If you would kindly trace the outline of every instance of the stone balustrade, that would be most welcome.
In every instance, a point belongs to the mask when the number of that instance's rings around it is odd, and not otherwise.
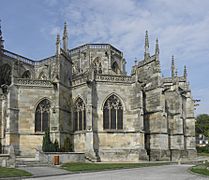
[[[29,86],[34,86],[41,87],[39,86],[44,87],[53,87],[52,82],[48,80],[36,80],[32,79],[20,78],[14,78],[14,84],[18,85]]]
[[[106,81],[109,82],[107,81],[112,82],[118,82],[127,83],[131,83],[133,82],[133,78],[130,76],[125,76],[121,75],[123,76],[113,75],[97,75],[96,78],[97,81],[104,81],[102,82]]]
[[[111,75],[97,74],[95,78],[96,81],[101,82],[108,82],[123,83],[133,83],[133,78],[130,76],[126,76],[120,75],[122,76],[115,75]],[[79,76],[74,79],[73,79],[72,84],[73,86],[82,85],[80,84],[85,84],[88,80],[88,79],[87,75],[81,75]]]
[[[34,61],[25,57],[19,55],[11,52],[7,50],[4,49],[3,52],[3,54],[9,57],[14,59],[19,60],[28,64],[34,65]]]

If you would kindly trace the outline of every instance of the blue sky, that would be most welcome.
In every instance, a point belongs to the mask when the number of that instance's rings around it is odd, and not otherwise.
[[[11,51],[33,59],[41,59],[55,54],[55,41],[57,33],[62,33],[64,21],[67,21],[69,30],[69,44],[70,48],[87,43],[110,43],[119,49],[123,51],[127,62],[127,70],[129,73],[134,62],[135,58],[142,59],[144,51],[144,42],[145,30],[149,30],[150,52],[154,53],[155,38],[158,37],[160,46],[160,57],[162,72],[163,76],[170,76],[171,56],[174,55],[177,68],[180,75],[183,73],[183,66],[187,64],[188,70],[188,78],[190,82],[194,99],[201,99],[200,106],[197,107],[196,114],[205,113],[209,113],[209,21],[209,0],[177,0],[173,1],[165,0],[86,0],[35,0],[31,1],[27,0],[0,0],[0,18],[2,21],[2,29],[5,42],[5,48]]]

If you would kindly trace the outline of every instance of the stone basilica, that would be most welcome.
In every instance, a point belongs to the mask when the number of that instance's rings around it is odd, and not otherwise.
[[[1,29],[0,30],[0,141],[3,148],[9,145],[14,145],[16,155],[25,156],[34,156],[36,148],[41,146],[44,132],[49,127],[52,141],[57,139],[62,147],[66,138],[70,139],[74,152],[85,152],[86,158],[96,161],[128,161],[151,160],[176,160],[182,158],[192,158],[196,156],[195,139],[195,129],[194,104],[187,78],[187,71],[185,66],[183,76],[178,76],[172,56],[171,77],[162,77],[159,56],[159,48],[158,41],[156,39],[155,52],[152,56],[149,52],[148,32],[145,33],[144,58],[137,61],[132,68],[131,75],[127,75],[125,68],[126,62],[121,51],[109,44],[87,44],[68,50],[68,37],[67,26],[65,22],[61,48],[61,36],[57,35],[55,55],[36,61],[11,52],[5,49]]]

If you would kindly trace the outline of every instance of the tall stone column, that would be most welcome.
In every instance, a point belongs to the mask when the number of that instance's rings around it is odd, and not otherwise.
[[[150,160],[170,160],[170,151],[168,145],[168,132],[167,119],[164,110],[164,95],[162,94],[162,90],[161,88],[157,88],[157,89],[146,91],[145,96],[146,96],[145,103],[145,116],[144,122],[145,120],[146,140],[146,147]]]
[[[185,140],[185,148],[187,153],[187,157],[191,159],[192,159],[197,156],[196,148],[195,131],[195,125],[194,108],[194,102],[191,96],[191,92],[187,92],[187,96],[185,106],[186,111],[185,114],[186,114],[185,121]]]
[[[4,142],[3,143],[4,139],[5,130],[4,126],[5,128],[4,113],[4,100],[5,102],[4,97],[1,87],[0,89],[0,142],[3,146]]]
[[[93,103],[93,98],[94,94],[93,93],[93,89],[95,85],[95,84],[94,80],[91,80],[87,82],[88,88],[87,96],[86,115],[86,131],[85,148],[86,149],[85,151],[86,157],[92,161],[97,161],[97,159],[94,148],[94,134],[93,127],[94,119],[93,112],[94,114]]]
[[[143,107],[143,92],[140,84],[139,84],[138,81],[135,82],[134,93],[132,101],[134,105],[134,110],[137,115],[137,119],[135,123],[135,127],[136,135],[140,140],[140,144],[132,148],[137,148],[138,150],[138,160],[148,160],[147,151],[146,153],[145,144],[145,138],[144,123],[144,119],[143,114],[144,116]],[[139,79],[137,78],[136,78],[137,80]],[[137,77],[137,72],[136,75]]]
[[[18,126],[19,110],[17,104],[17,91],[16,86],[12,85],[11,84],[8,88],[7,101],[4,108],[6,108],[7,112],[5,115],[6,125],[5,123],[6,129],[5,137],[6,139],[6,145],[13,145],[16,153],[19,153],[19,143]]]

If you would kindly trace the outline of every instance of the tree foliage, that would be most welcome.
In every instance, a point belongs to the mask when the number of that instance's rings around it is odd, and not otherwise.
[[[207,137],[209,137],[209,115],[207,114],[201,114],[197,116],[196,119],[195,130],[196,128],[196,135],[202,134],[206,136]]]
[[[48,128],[45,132],[43,139],[42,148],[43,152],[58,152],[59,150],[59,145],[57,140],[56,138],[54,143],[53,143],[50,138],[50,133]]]
[[[71,141],[69,137],[67,137],[66,139],[65,137],[63,148],[62,146],[62,151],[65,152],[72,152],[73,150],[73,146]]]
[[[2,145],[0,141],[0,154],[2,154]]]
[[[59,150],[59,144],[57,139],[55,139],[54,146],[55,153],[56,152],[60,151]]]

